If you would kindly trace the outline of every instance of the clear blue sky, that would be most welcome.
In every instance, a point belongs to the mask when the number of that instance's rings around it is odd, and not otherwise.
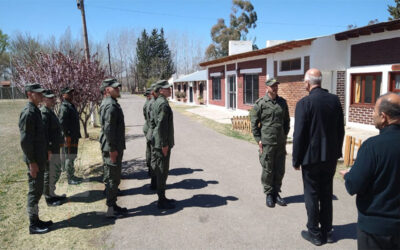
[[[211,42],[210,35],[210,29],[216,22],[218,18],[224,18],[229,22],[228,18],[231,11],[231,0],[85,0],[86,15],[89,38],[98,41],[102,41],[108,31],[130,28],[134,29],[137,35],[143,28],[150,29],[163,27],[166,33],[173,32],[184,32],[201,40],[205,46]],[[394,0],[251,0],[258,15],[257,27],[249,33],[248,38],[256,38],[256,42],[260,49],[265,47],[265,40],[291,40],[332,34],[346,30],[348,24],[354,24],[360,27],[366,25],[369,20],[376,19],[380,21],[387,21],[389,14],[387,10],[387,4],[394,5]],[[19,31],[46,39],[51,35],[58,37],[69,27],[73,36],[80,36],[82,24],[80,12],[76,6],[76,0],[0,0],[1,11],[0,18],[0,29],[12,36],[14,32]]]

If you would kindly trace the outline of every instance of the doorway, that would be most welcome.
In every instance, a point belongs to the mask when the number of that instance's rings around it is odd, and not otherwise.
[[[193,87],[189,87],[189,99],[190,103],[193,103]]]
[[[233,110],[236,109],[236,76],[234,75],[230,76],[229,77],[228,82],[229,86],[228,91],[229,100],[228,107]]]

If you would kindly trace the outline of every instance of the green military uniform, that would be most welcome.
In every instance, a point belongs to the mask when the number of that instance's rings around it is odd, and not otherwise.
[[[145,103],[143,106],[143,114],[145,121],[144,125],[143,126],[143,130],[144,136],[146,136],[148,132],[150,125],[150,116],[148,112],[148,107],[151,99],[149,99],[147,98],[150,94],[151,96],[151,89],[147,89],[144,95],[146,96],[146,99]],[[146,140],[146,162],[148,169],[148,173],[150,177],[151,174],[151,145],[150,140]]]
[[[103,113],[104,107],[106,101],[106,97],[104,97],[99,107],[99,119],[101,128],[105,127],[104,126],[103,121],[104,121],[103,117]],[[102,129],[101,129],[99,138],[100,148],[100,150],[102,146],[102,142],[104,139],[104,134]],[[106,186],[105,174],[104,176],[105,170],[105,160],[102,154],[103,166],[103,182]],[[101,90],[102,95],[104,90],[102,87]]]
[[[40,110],[41,111],[43,123],[48,144],[47,145],[47,151],[51,151],[52,156],[50,160],[46,166],[46,170],[44,174],[44,194],[47,199],[52,197],[56,197],[55,191],[56,187],[56,184],[60,177],[61,171],[61,166],[60,149],[64,143],[64,139],[62,135],[61,125],[56,115],[53,110],[43,105]],[[46,97],[53,98],[55,95],[48,91],[43,95]]]
[[[122,110],[116,99],[109,96],[104,99],[101,118],[101,148],[105,164],[104,171],[104,178],[106,185],[106,203],[108,207],[117,207],[116,202],[117,200],[118,188],[121,178],[121,172],[123,153],[126,147],[125,142],[125,130],[124,115]],[[103,81],[103,84],[107,84],[112,87],[117,87],[121,85],[114,79],[110,79]],[[110,153],[115,151],[119,152],[115,163],[111,161]]]
[[[152,156],[152,167],[154,172],[156,176],[157,188],[157,192],[159,199],[159,207],[167,200],[165,196],[166,182],[168,175],[170,159],[171,150],[174,145],[174,136],[173,113],[171,108],[166,98],[161,93],[153,104],[152,117],[152,122],[154,122],[154,128],[152,136],[153,149]],[[167,81],[160,81],[156,87],[165,88],[169,88],[170,86]],[[162,147],[169,146],[168,151],[166,156],[162,153]]]
[[[28,168],[28,180],[29,186],[27,208],[30,221],[30,233],[43,233],[48,231],[47,224],[43,224],[43,222],[39,220],[39,211],[38,204],[43,192],[44,180],[44,176],[47,160],[47,143],[45,131],[42,120],[41,113],[37,106],[30,101],[22,110],[19,118],[20,142],[26,164]],[[39,84],[27,84],[25,87],[26,92],[36,92],[41,93],[44,91]],[[33,163],[36,163],[38,167],[36,178],[33,178],[30,173],[30,169],[29,164]]]
[[[74,162],[77,156],[78,150],[78,146],[79,138],[81,138],[79,118],[79,114],[74,104],[64,99],[60,107],[59,114],[59,118],[63,133],[63,137],[71,137],[71,142],[69,146],[66,141],[63,151],[64,166],[69,182],[75,178],[74,173],[75,173]],[[69,93],[74,90],[68,87],[60,91],[64,94]]]
[[[267,94],[265,96],[257,100],[253,108],[251,117],[252,133],[257,143],[262,142],[262,151],[259,155],[260,162],[262,167],[261,181],[264,187],[264,193],[267,195],[277,195],[281,190],[282,181],[285,171],[286,144],[286,140],[290,127],[290,120],[288,108],[286,101],[284,98],[278,96],[272,101]],[[276,80],[272,79],[272,84],[276,83]]]

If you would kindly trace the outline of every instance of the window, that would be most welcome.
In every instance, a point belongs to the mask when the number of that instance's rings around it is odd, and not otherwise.
[[[288,71],[301,70],[301,58],[298,58],[289,60],[281,61],[280,63],[280,71]]]
[[[397,73],[391,73],[390,76],[390,91],[400,93],[400,72],[395,72]]]
[[[366,74],[352,74],[352,99],[351,104],[375,104],[376,100],[380,95],[381,86],[382,78],[382,73],[370,73]]]
[[[244,81],[245,79],[244,88],[244,103],[247,104],[254,104],[257,99],[258,99],[259,93],[259,87],[258,74],[250,74],[248,75],[244,75]]]
[[[219,77],[212,77],[212,99],[215,100],[221,100],[221,78]]]

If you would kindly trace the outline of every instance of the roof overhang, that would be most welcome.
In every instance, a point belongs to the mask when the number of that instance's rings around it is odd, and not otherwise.
[[[270,54],[301,47],[304,46],[308,46],[317,38],[312,38],[308,39],[292,41],[291,41],[283,43],[270,47],[258,50],[247,52],[242,53],[224,57],[209,61],[200,63],[199,65],[203,67],[204,67],[221,63],[239,59],[257,56],[262,55]]]
[[[375,33],[381,33],[385,31],[391,31],[400,29],[400,19],[397,19],[392,21],[384,22],[379,23],[358,28],[339,33],[335,34],[335,40],[340,41],[358,37],[361,36],[369,35]]]

